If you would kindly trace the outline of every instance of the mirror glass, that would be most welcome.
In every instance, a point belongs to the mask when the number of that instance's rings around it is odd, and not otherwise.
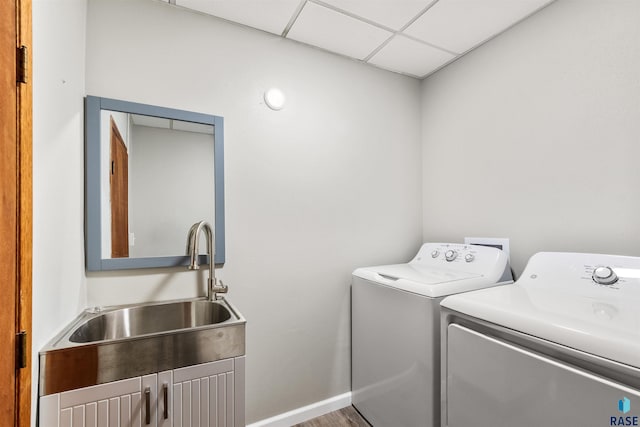
[[[214,226],[217,265],[224,262],[223,161],[223,137],[221,117],[97,97],[87,97],[86,104],[87,139],[86,143],[87,249],[87,270],[102,270],[187,265],[186,240],[189,229],[196,221],[205,220]],[[201,242],[200,253],[206,253],[206,244]],[[209,263],[203,255],[202,263]]]

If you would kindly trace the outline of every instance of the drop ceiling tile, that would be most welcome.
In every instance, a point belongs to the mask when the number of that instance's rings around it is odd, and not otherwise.
[[[368,61],[370,63],[391,71],[399,72],[418,77],[423,77],[456,57],[455,55],[402,36],[397,35]]]
[[[550,2],[550,0],[440,0],[403,32],[407,34],[432,44],[458,53],[462,53],[478,45],[509,27]]]
[[[307,2],[288,34],[288,38],[316,46],[337,53],[359,59],[363,59],[392,35],[392,33],[315,3]]]
[[[323,0],[323,2],[345,11],[395,30],[399,30],[414,18],[426,7],[435,0],[395,0],[391,1],[387,0]]]
[[[281,35],[297,8],[300,4],[300,0],[185,0],[176,0],[177,5],[205,13],[276,34]]]

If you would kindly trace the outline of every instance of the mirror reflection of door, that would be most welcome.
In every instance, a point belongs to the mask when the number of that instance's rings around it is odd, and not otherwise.
[[[111,258],[121,258],[129,256],[128,228],[128,155],[127,148],[114,120],[111,117],[110,148],[111,164],[110,187],[111,209]]]

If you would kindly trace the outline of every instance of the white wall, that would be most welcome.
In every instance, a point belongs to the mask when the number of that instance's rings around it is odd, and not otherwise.
[[[441,240],[458,241],[467,236],[510,237],[513,266],[519,275],[530,255],[538,251],[576,251],[640,255],[640,194],[637,189],[640,182],[640,28],[640,2],[633,0],[598,1],[592,0],[559,0],[549,7],[424,81],[422,85],[423,191],[423,236],[425,241]]]
[[[226,210],[227,263],[219,274],[230,288],[229,298],[247,318],[247,422],[251,422],[346,392],[350,389],[349,316],[349,287],[351,271],[358,266],[407,261],[421,244],[421,205],[420,84],[416,80],[386,72],[270,35],[157,2],[90,0],[87,23],[86,93],[90,94],[223,116],[225,120]],[[87,279],[89,305],[188,296],[197,291],[196,273],[176,269],[92,274]],[[264,106],[262,92],[273,85],[282,88],[289,102],[281,112],[273,112]]]
[[[32,425],[35,423],[38,363],[37,351],[86,305],[86,282],[83,263],[84,185],[83,135],[84,117],[83,98],[85,91],[85,34],[86,0],[33,0],[33,116],[34,120],[33,143],[33,335]]]

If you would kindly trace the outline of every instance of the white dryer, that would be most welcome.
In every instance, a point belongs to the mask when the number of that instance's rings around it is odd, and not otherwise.
[[[354,406],[373,427],[439,427],[440,399],[440,311],[439,304],[444,296],[511,282],[511,274],[507,255],[496,248],[459,244],[425,243],[410,263],[362,268],[354,270],[352,285],[352,401]]]
[[[639,426],[640,406],[640,258],[592,254],[560,253],[538,253],[531,258],[520,279],[513,285],[477,291],[445,298],[442,303],[442,427],[532,427],[551,426],[576,427]]]

